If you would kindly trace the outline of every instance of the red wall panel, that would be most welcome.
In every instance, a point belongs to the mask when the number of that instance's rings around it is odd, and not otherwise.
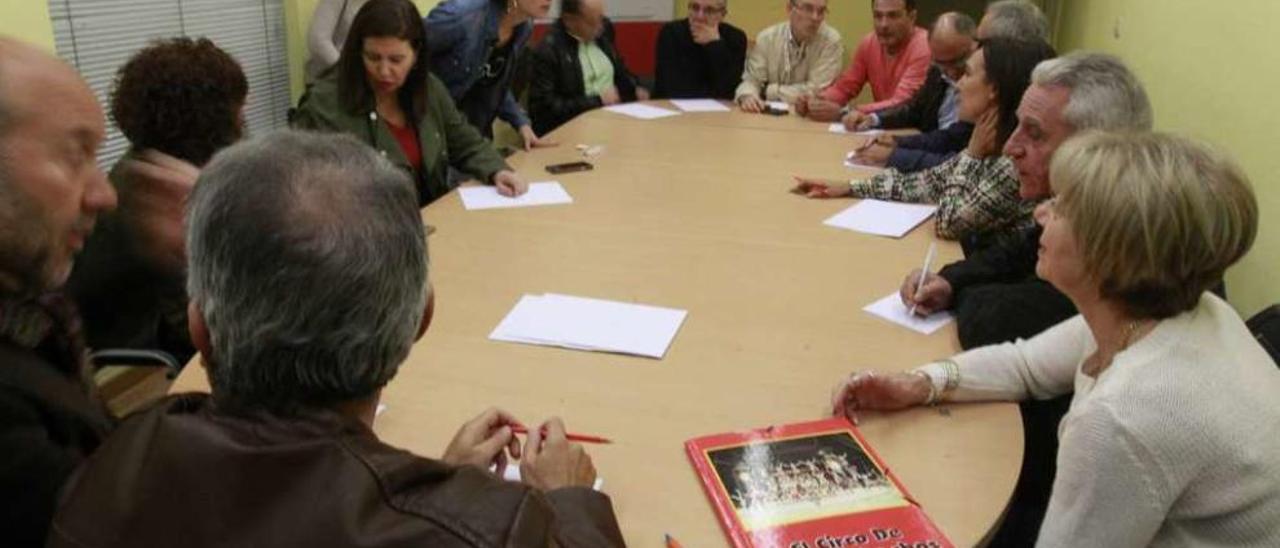
[[[636,75],[647,78],[652,78],[655,68],[655,53],[657,36],[664,22],[614,22],[616,45],[628,68]],[[535,26],[533,37],[534,42],[540,41],[542,36],[548,31],[551,25],[539,24]]]

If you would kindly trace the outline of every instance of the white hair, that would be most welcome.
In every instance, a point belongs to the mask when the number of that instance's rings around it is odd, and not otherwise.
[[[985,12],[987,19],[987,36],[983,36],[984,39],[997,37],[1010,38],[1026,41],[1043,41],[1048,42],[1048,22],[1043,12],[1035,5],[1024,0],[999,0],[988,5]]]
[[[1092,129],[1109,131],[1132,130],[1150,130],[1153,123],[1152,109],[1147,94],[1135,75],[1118,58],[1106,54],[1087,52],[1076,52],[1041,62],[1032,73],[1032,83],[1041,86],[1060,86],[1069,89],[1069,100],[1063,112],[1063,119],[1076,130]]]

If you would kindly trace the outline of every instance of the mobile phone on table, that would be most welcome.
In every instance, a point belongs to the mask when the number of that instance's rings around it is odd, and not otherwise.
[[[766,105],[762,112],[766,114],[777,116],[785,116],[789,114],[789,111],[786,109],[777,108],[771,105]]]
[[[546,166],[546,171],[552,174],[559,174],[593,170],[594,166],[590,163],[585,161],[578,161],[569,163],[555,164]]]

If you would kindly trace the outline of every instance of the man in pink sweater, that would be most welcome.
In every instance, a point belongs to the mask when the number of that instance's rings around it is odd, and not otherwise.
[[[864,85],[870,85],[875,101],[855,107],[860,112],[871,113],[907,102],[924,83],[931,61],[927,30],[916,26],[916,0],[873,0],[874,32],[867,35],[861,40],[853,56],[852,65],[830,86],[817,96],[804,98],[797,102],[797,113],[815,120],[824,121],[840,120],[844,106],[859,95]]]

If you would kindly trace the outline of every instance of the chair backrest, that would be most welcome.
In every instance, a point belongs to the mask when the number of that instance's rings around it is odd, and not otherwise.
[[[1280,303],[1271,306],[1255,315],[1246,322],[1248,327],[1262,346],[1270,355],[1275,362],[1280,366]]]

